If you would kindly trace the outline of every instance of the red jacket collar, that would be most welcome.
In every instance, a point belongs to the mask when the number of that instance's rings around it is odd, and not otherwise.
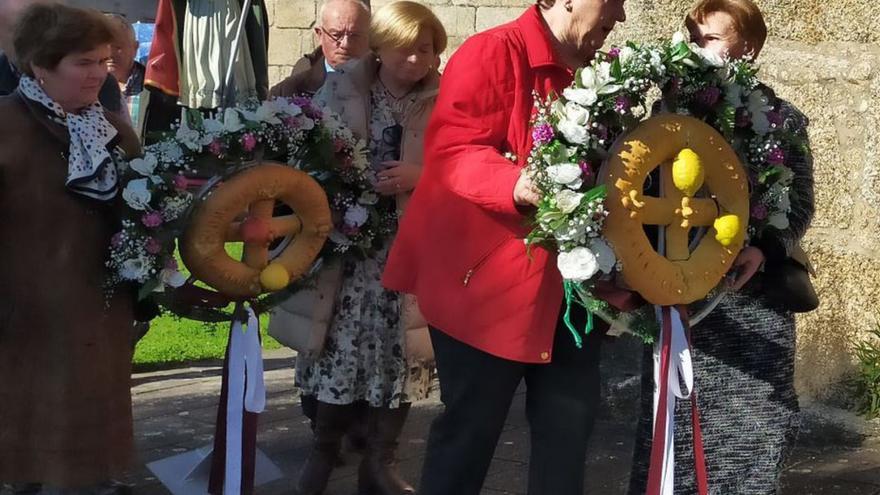
[[[556,66],[570,70],[561,60],[552,45],[552,36],[546,23],[541,14],[538,5],[533,5],[524,12],[515,22],[522,32],[526,45],[526,49],[529,63],[532,68],[549,65]]]

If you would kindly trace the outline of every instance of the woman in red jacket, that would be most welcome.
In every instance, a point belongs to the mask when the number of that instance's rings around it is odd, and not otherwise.
[[[572,82],[574,69],[588,62],[617,22],[625,20],[623,0],[557,0],[530,7],[518,20],[473,36],[463,44],[448,63],[426,137],[424,170],[392,249],[383,282],[392,289],[417,295],[422,312],[430,324],[445,411],[433,423],[420,492],[427,495],[478,495],[513,396],[521,380],[527,383],[527,413],[532,433],[529,493],[563,495],[582,493],[586,445],[599,397],[599,331],[585,341],[583,349],[577,349],[559,321],[563,285],[552,253],[536,248],[527,253],[523,240],[529,229],[525,223],[538,196],[522,171],[532,143],[529,122],[533,109],[533,91],[543,98],[553,91],[558,93]]]

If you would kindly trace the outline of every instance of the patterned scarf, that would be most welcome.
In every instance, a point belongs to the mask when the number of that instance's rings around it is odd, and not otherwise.
[[[70,139],[68,171],[66,185],[71,191],[98,200],[105,201],[114,198],[117,192],[118,177],[113,155],[117,139],[117,130],[105,117],[103,108],[97,101],[76,114],[65,112],[59,104],[50,98],[33,78],[23,75],[18,85],[21,94],[44,107],[52,120],[67,127]]]

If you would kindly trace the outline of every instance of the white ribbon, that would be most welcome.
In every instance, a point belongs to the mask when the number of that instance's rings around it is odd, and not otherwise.
[[[244,305],[248,318],[246,328],[237,318],[233,323],[230,339],[228,362],[228,392],[226,408],[226,459],[224,485],[224,495],[240,494],[242,471],[242,438],[244,411],[260,413],[264,410],[266,397],[263,376],[263,367],[262,354],[259,337],[259,321],[251,307]]]
[[[665,407],[667,412],[666,416],[661,495],[674,495],[674,474],[675,452],[674,445],[675,407],[677,399],[689,399],[693,390],[694,378],[690,348],[680,314],[674,307],[670,307],[671,326],[670,339],[670,359],[667,383],[668,392]],[[661,381],[660,354],[664,341],[665,335],[662,329],[663,320],[661,309],[658,305],[655,309],[657,318],[661,325],[660,336],[654,347],[653,355],[655,388],[654,393],[654,421],[656,424],[659,405]],[[683,383],[685,390],[681,390]]]

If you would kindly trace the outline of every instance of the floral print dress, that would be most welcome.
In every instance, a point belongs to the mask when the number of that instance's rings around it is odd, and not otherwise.
[[[371,407],[399,407],[400,404],[426,398],[429,392],[433,368],[421,363],[409,363],[406,358],[404,331],[401,322],[401,294],[382,288],[381,280],[392,239],[388,239],[381,248],[363,259],[347,259],[343,268],[344,279],[336,300],[333,317],[322,352],[316,360],[297,362],[297,381],[304,394],[315,395],[319,401],[334,404],[347,404],[357,401],[367,401]],[[398,160],[402,136],[400,130],[404,115],[414,99],[411,95],[398,99],[391,95],[377,78],[371,89],[371,102],[369,128],[369,148],[371,165],[377,170],[383,168],[382,161]],[[395,207],[392,200],[384,198],[392,212]]]

